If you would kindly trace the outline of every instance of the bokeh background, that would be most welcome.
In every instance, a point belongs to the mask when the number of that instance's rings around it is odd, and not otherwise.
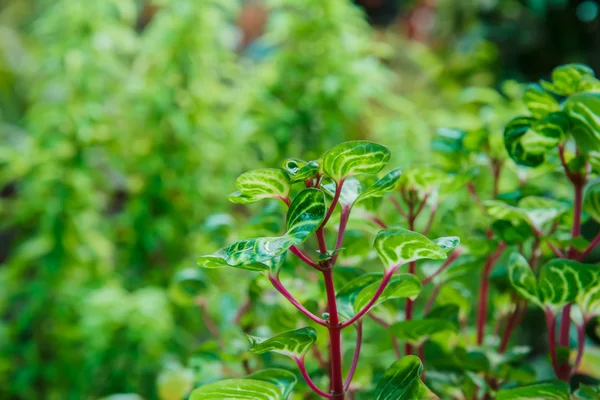
[[[498,133],[518,110],[519,83],[547,78],[555,66],[570,62],[584,62],[600,73],[600,3],[596,0],[211,0],[1,0],[0,13],[0,399],[182,399],[189,385],[239,373],[227,364],[245,345],[236,325],[250,281],[249,276],[202,276],[192,268],[198,255],[210,252],[234,238],[266,230],[271,209],[234,206],[225,200],[239,174],[254,167],[275,167],[288,157],[315,158],[332,145],[351,139],[371,139],[390,146],[395,167],[430,160],[429,137],[440,126],[474,129],[481,125]],[[187,273],[204,294],[192,300],[172,282]]]

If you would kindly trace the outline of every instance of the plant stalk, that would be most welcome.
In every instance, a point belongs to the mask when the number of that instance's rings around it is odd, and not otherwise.
[[[328,327],[330,343],[330,365],[331,369],[330,384],[331,398],[344,400],[344,385],[342,367],[341,334],[342,327],[339,321],[339,317],[337,309],[332,269],[328,269],[323,271],[324,280],[326,289],[329,318],[329,322]]]
[[[479,306],[477,322],[477,344],[480,345],[483,343],[487,318],[489,290],[489,276],[495,263],[502,253],[506,246],[505,242],[501,242],[493,253],[488,258],[484,267],[480,284],[479,299]]]

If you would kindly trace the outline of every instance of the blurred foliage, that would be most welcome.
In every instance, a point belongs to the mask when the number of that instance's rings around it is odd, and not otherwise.
[[[271,297],[273,293],[248,274],[230,275],[211,273],[192,277],[180,272],[193,265],[195,257],[243,236],[277,233],[282,224],[277,204],[258,211],[222,203],[240,172],[259,166],[275,166],[292,154],[312,159],[336,143],[350,139],[373,138],[391,147],[398,167],[430,159],[429,139],[439,125],[500,135],[504,124],[521,110],[513,100],[521,86],[509,82],[496,91],[497,78],[515,72],[497,65],[499,53],[482,27],[481,9],[465,10],[454,2],[440,2],[439,27],[434,45],[412,41],[392,30],[375,32],[367,25],[359,9],[342,0],[265,0],[270,15],[265,34],[245,49],[238,48],[239,29],[234,25],[243,2],[208,0],[7,0],[0,7],[0,316],[0,398],[47,399],[119,398],[176,399],[182,387],[243,372],[247,346],[235,320],[246,330],[263,317],[272,326],[294,325],[289,318],[292,309],[272,301],[241,314],[253,296]],[[172,282],[184,276],[191,292],[201,288],[201,302],[177,291]],[[498,8],[503,15],[524,15],[521,2],[507,2]],[[364,354],[390,350],[387,343],[366,343]],[[307,288],[300,299],[308,305],[314,293]],[[378,335],[381,327],[368,326],[364,335]],[[449,213],[445,223],[457,228],[454,214]],[[381,373],[389,358],[382,359],[374,373]],[[355,379],[371,382],[370,372]],[[354,273],[349,269],[339,279],[350,279]],[[289,278],[299,290],[306,283]],[[508,177],[501,185],[507,191],[512,183]],[[240,291],[222,293],[232,285]],[[441,208],[451,210],[450,201]]]

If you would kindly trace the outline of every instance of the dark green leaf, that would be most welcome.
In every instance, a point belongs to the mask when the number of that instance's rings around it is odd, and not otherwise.
[[[383,376],[377,385],[374,395],[374,400],[433,400],[438,398],[420,379],[420,375],[424,369],[420,359],[414,356],[406,356],[401,359],[393,363],[385,372]]]

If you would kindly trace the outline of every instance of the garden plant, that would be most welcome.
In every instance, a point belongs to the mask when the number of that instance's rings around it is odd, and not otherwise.
[[[227,267],[255,272],[299,312],[300,318],[292,318],[293,330],[277,331],[266,337],[250,330],[247,335],[252,358],[245,359],[246,377],[216,381],[194,389],[190,399],[286,399],[299,383],[296,374],[287,369],[270,367],[276,358],[266,357],[270,351],[291,358],[309,391],[322,398],[427,399],[441,398],[516,399],[591,399],[600,396],[598,387],[573,381],[585,357],[586,326],[600,313],[600,268],[586,261],[600,240],[600,233],[588,240],[582,236],[582,223],[599,217],[600,189],[595,180],[600,137],[600,83],[588,67],[572,64],[555,68],[551,81],[526,87],[521,98],[530,115],[514,117],[503,131],[440,129],[433,139],[434,162],[380,174],[391,157],[388,147],[368,141],[350,141],[337,145],[312,162],[289,158],[280,168],[257,169],[242,174],[236,181],[237,190],[228,197],[234,203],[278,202],[285,225],[281,234],[240,240],[216,252],[197,259],[200,266],[210,269]],[[525,363],[531,349],[521,345],[516,331],[538,306],[544,313],[546,333],[535,332],[547,340],[548,361],[555,379],[539,381]],[[361,362],[361,350],[366,342],[380,341],[387,330],[392,337],[388,345],[397,360],[369,380],[354,381],[367,366]],[[549,188],[537,185],[536,178],[549,173],[559,182]],[[382,326],[377,338],[364,335],[366,325]],[[477,216],[461,222],[462,208]],[[431,233],[446,229],[450,234],[431,239]],[[305,277],[306,285],[299,284],[289,275]],[[374,354],[363,355],[370,363]]]

